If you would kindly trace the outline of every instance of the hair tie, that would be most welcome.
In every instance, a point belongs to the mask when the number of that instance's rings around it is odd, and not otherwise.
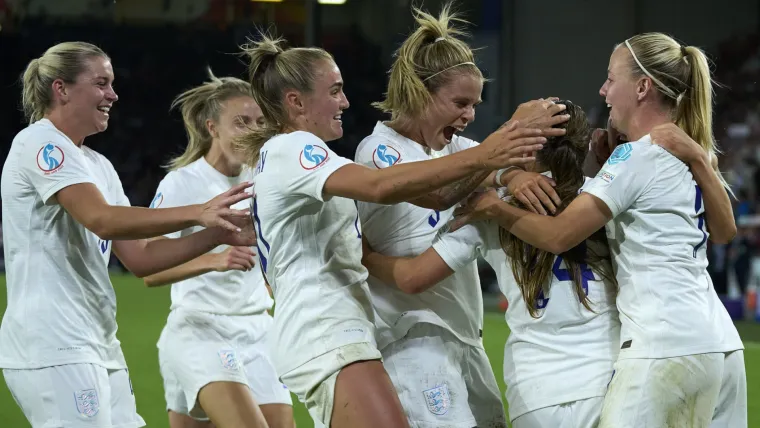
[[[434,44],[435,43],[445,40],[445,37],[438,37],[434,40]]]
[[[684,57],[688,56],[688,52],[686,48],[688,47],[681,45],[680,48],[681,52]]]

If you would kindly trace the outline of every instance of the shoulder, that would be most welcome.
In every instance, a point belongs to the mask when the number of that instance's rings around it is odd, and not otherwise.
[[[355,157],[357,162],[377,168],[383,168],[392,166],[406,159],[403,147],[396,141],[384,135],[373,134],[363,139],[357,149]]]

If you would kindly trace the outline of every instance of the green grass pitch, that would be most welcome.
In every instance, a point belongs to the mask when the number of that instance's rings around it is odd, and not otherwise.
[[[129,367],[139,412],[149,427],[168,427],[162,384],[158,364],[156,343],[169,311],[169,288],[147,289],[141,281],[129,275],[112,277],[118,296],[118,333]],[[738,323],[746,347],[745,358],[747,370],[749,414],[749,427],[760,427],[760,325],[753,323]],[[502,391],[504,390],[502,371],[503,347],[509,332],[502,315],[498,313],[487,313],[485,319],[484,342]],[[0,426],[8,428],[30,427],[2,381],[0,385]],[[298,428],[313,426],[306,410],[294,397],[294,410]],[[0,276],[0,313],[4,313],[6,305],[5,278]]]

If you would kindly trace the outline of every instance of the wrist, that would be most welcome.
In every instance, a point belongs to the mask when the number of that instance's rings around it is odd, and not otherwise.
[[[509,167],[498,170],[496,174],[495,181],[497,183],[497,187],[506,187],[514,177],[524,171],[521,167],[517,166],[509,166]]]

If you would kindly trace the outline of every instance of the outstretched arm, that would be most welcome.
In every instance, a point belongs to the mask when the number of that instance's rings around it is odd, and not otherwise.
[[[396,286],[402,291],[409,294],[416,294],[424,292],[454,273],[454,272],[444,261],[432,247],[428,249],[420,255],[415,257],[396,257],[388,256],[372,251],[366,244],[362,262],[371,274],[386,284]]]

